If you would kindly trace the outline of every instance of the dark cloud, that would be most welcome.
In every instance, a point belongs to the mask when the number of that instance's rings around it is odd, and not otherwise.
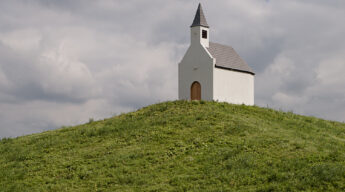
[[[121,1],[117,0],[82,1],[78,0],[35,1],[13,0],[0,2],[0,137],[16,136],[85,122],[90,118],[102,118],[133,110],[149,104],[177,98],[177,64],[181,59],[189,44],[189,27],[192,21],[199,1],[169,0],[165,1],[153,0],[142,1],[136,0]],[[257,73],[256,80],[256,104],[286,110],[292,110],[298,113],[341,121],[345,120],[344,78],[345,28],[343,24],[345,2],[336,0],[324,1],[319,0],[297,1],[269,1],[261,0],[227,1],[202,1],[207,19],[211,27],[211,40],[233,46]]]

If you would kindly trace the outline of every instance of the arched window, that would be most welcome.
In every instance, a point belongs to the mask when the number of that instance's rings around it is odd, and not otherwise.
[[[191,88],[191,100],[201,100],[201,86],[199,82],[196,81],[192,83]]]

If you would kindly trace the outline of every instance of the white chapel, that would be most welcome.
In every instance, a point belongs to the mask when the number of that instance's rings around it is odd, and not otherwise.
[[[255,73],[241,57],[236,52],[232,47],[225,45],[210,42],[210,33],[209,26],[206,21],[201,5],[200,3],[191,28],[191,44],[182,60],[178,66],[178,82],[179,100],[210,100],[221,101],[236,104],[254,105],[254,79]]]

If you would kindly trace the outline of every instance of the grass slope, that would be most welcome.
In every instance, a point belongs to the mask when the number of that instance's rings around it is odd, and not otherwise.
[[[12,139],[4,139],[0,141],[0,191],[294,191],[298,190],[317,191],[345,191],[345,124],[271,110],[264,108],[234,105],[214,102],[194,102],[176,101],[153,105],[134,112],[96,122]]]

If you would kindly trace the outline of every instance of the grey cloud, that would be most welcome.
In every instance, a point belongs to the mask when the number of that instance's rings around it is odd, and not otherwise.
[[[6,87],[2,86],[2,92],[12,96],[16,102],[34,100],[50,100],[56,102],[60,101],[77,102],[82,102],[92,97],[96,91],[92,88],[93,80],[91,74],[85,66],[81,63],[71,61],[66,58],[57,51],[53,51],[40,54],[42,55],[32,54],[26,55],[17,50],[13,50],[0,44],[0,57],[1,55],[0,66],[4,75],[5,73],[7,83]]]
[[[189,28],[196,10],[198,1],[169,0],[165,1],[153,0],[144,1],[134,0],[121,1],[117,0],[82,1],[78,0],[46,1],[41,0],[29,1],[14,0],[0,2],[0,137],[15,136],[52,129],[64,125],[73,125],[85,122],[91,117],[98,119],[133,110],[149,104],[177,98],[177,65],[189,45]],[[344,93],[343,89],[345,80],[341,74],[344,70],[345,41],[343,37],[345,30],[343,23],[345,3],[336,0],[324,1],[282,1],[250,1],[220,1],[202,1],[207,19],[211,27],[211,41],[232,45],[257,73],[256,80],[256,104],[262,106],[268,105],[278,109],[291,110],[302,114],[343,121],[345,113]]]

